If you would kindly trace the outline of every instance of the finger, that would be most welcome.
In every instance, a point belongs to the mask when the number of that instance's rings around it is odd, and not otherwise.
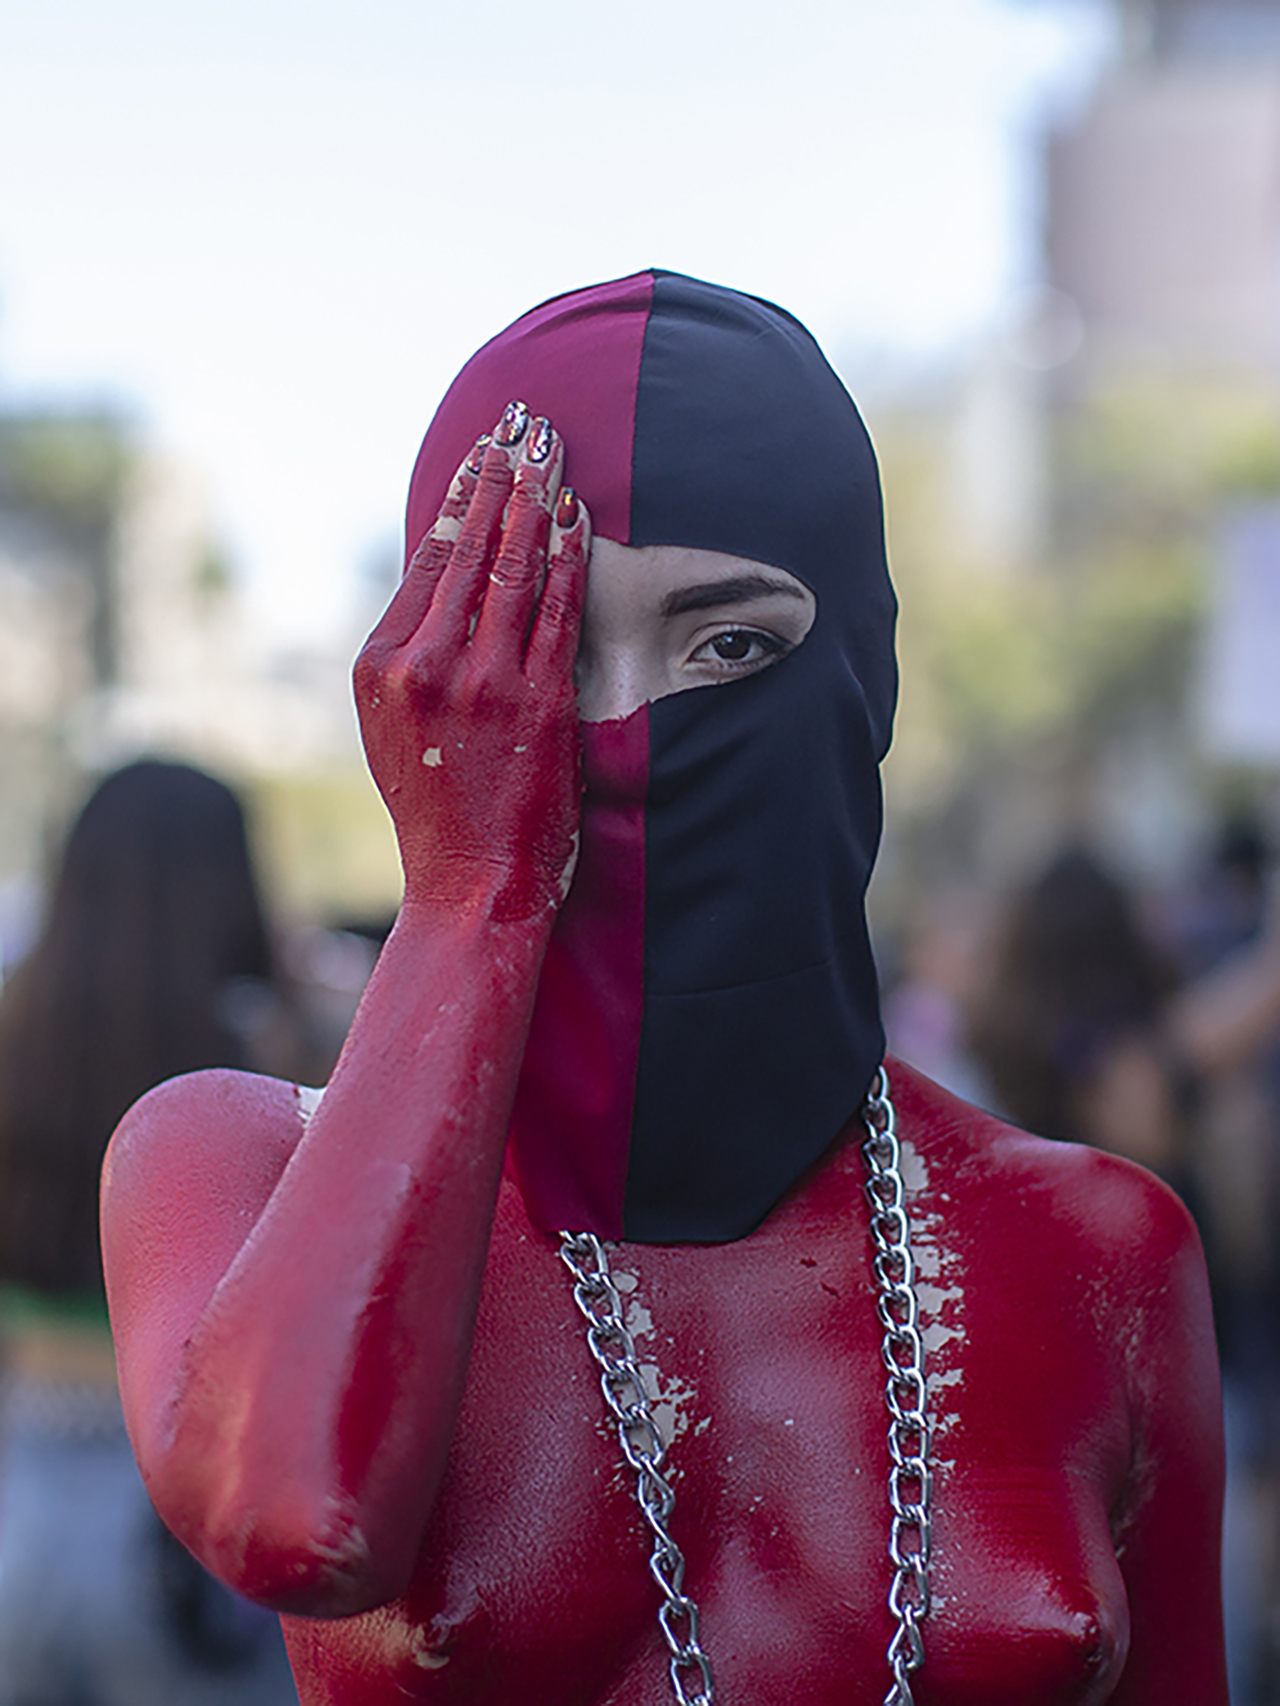
[[[461,527],[477,484],[484,453],[490,439],[487,434],[481,437],[456,471],[432,528],[421,539],[386,610],[369,636],[368,646],[379,652],[402,645],[411,638],[427,612]]]
[[[492,567],[475,630],[474,643],[489,657],[518,665],[522,658],[539,593],[546,573],[547,546],[564,460],[563,444],[547,419],[539,417],[531,423],[516,470],[500,546]]]
[[[421,638],[435,649],[459,649],[468,640],[484,595],[488,575],[496,555],[514,479],[514,471],[529,424],[529,412],[522,402],[514,401],[507,406],[485,450],[474,489],[421,627]]]
[[[555,509],[547,553],[547,574],[530,634],[526,658],[526,673],[533,679],[546,675],[553,679],[571,674],[576,657],[584,605],[591,546],[591,519],[585,504],[569,487],[561,489]]]

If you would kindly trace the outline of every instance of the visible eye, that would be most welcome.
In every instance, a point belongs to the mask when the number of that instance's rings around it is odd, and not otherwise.
[[[744,631],[739,630],[718,636],[709,643],[717,656],[726,661],[738,662],[745,661],[752,653],[759,643],[756,637]]]
[[[771,632],[750,628],[732,628],[724,630],[701,643],[690,655],[689,662],[706,664],[726,670],[747,670],[762,666],[777,659],[793,649],[792,643]]]

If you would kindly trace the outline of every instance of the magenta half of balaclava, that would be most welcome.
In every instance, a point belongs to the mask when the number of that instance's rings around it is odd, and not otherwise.
[[[881,830],[880,763],[889,741],[895,696],[894,619],[875,457],[854,404],[804,327],[761,299],[656,270],[557,298],[533,310],[481,349],[455,380],[429,428],[412,481],[406,530],[410,552],[428,529],[461,458],[514,397],[552,419],[566,442],[566,479],[587,501],[597,534],[630,546],[675,545],[729,553],[790,571],[816,594],[816,619],[801,647],[758,674],[665,697],[618,721],[583,725],[584,787],[579,863],[545,959],[513,1115],[509,1156],[535,1224],[645,1242],[728,1241],[751,1231],[841,1131],[865,1093],[884,1050],[876,976],[865,921],[865,893]]]

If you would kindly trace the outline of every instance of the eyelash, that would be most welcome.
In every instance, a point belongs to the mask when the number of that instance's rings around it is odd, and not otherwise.
[[[762,667],[787,654],[793,647],[791,643],[777,635],[763,630],[742,626],[724,629],[705,640],[691,654],[689,662],[709,663],[726,672],[748,672]],[[740,660],[700,655],[708,652],[719,641],[742,637],[760,647],[761,655]]]

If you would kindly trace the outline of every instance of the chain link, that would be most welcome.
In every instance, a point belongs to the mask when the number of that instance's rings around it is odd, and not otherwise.
[[[890,1534],[888,1551],[894,1573],[887,1601],[896,1626],[887,1651],[893,1681],[883,1706],[914,1706],[910,1676],[923,1663],[924,1651],[920,1624],[928,1614],[932,1492],[924,1357],[899,1144],[887,1072],[881,1067],[862,1106],[866,1135],[861,1149],[869,1174],[866,1191],[871,1211],[870,1227],[875,1248],[873,1266],[878,1287],[877,1313],[884,1331],[882,1355],[887,1375],[885,1393],[888,1415]]]
[[[574,1279],[573,1297],[587,1324],[587,1343],[600,1371],[601,1387],[607,1405],[616,1421],[621,1451],[636,1475],[636,1497],[654,1540],[648,1567],[663,1597],[657,1619],[670,1655],[670,1675],[677,1706],[713,1706],[714,1690],[710,1662],[699,1641],[699,1611],[694,1601],[683,1592],[685,1560],[669,1529],[676,1493],[662,1472],[667,1451],[654,1418],[643,1376],[637,1363],[634,1343],[624,1323],[621,1298],[610,1274],[606,1252],[595,1234],[563,1232],[560,1256]]]
[[[878,1317],[884,1330],[882,1345],[888,1413],[890,1534],[888,1553],[894,1572],[887,1602],[896,1626],[886,1655],[893,1680],[883,1706],[915,1706],[909,1678],[925,1658],[920,1622],[928,1615],[932,1492],[926,1386],[908,1213],[888,1075],[880,1067],[862,1109],[866,1135],[860,1150],[867,1165]],[[587,1324],[587,1343],[599,1368],[603,1397],[616,1422],[622,1453],[636,1475],[636,1497],[654,1538],[649,1568],[663,1597],[657,1618],[670,1656],[670,1676],[677,1706],[713,1706],[714,1690],[710,1661],[700,1645],[698,1607],[683,1590],[685,1558],[669,1532],[676,1494],[662,1472],[666,1455],[602,1243],[594,1234],[561,1232],[560,1257],[574,1279],[573,1297]]]

